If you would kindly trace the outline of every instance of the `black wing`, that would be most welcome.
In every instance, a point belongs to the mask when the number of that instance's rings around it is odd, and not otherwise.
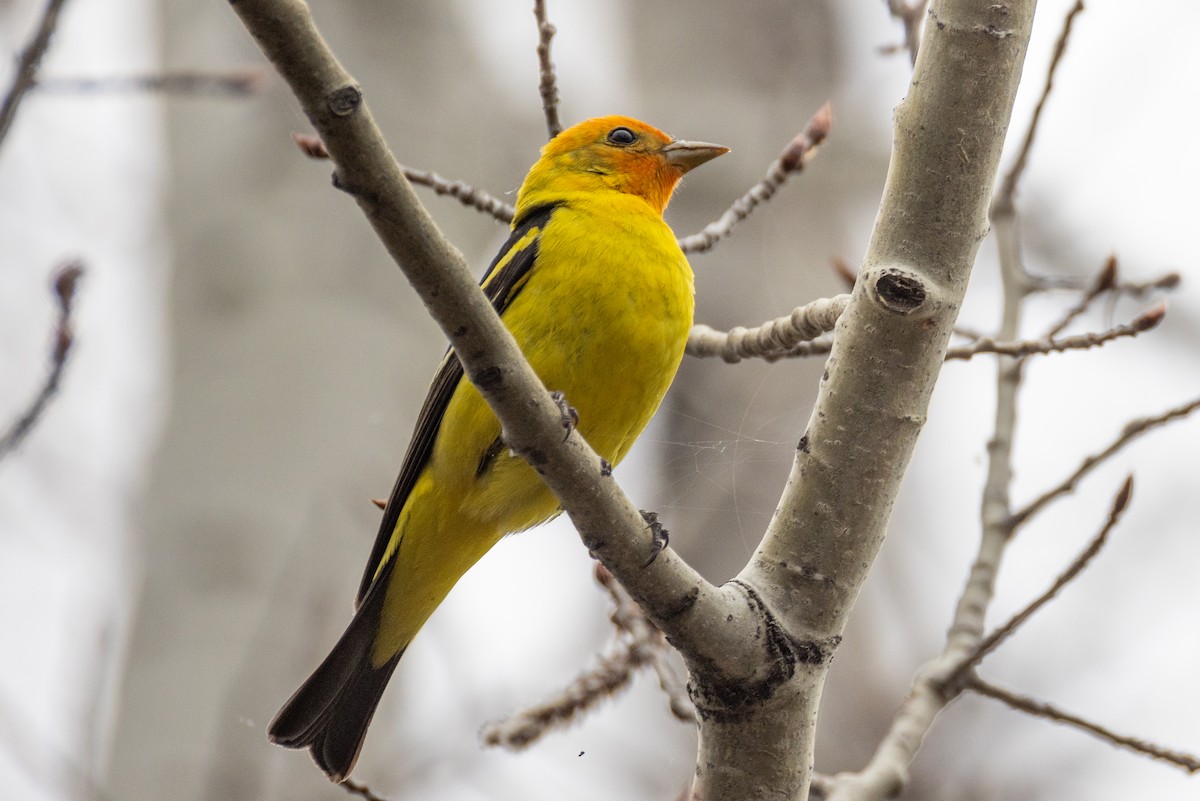
[[[462,366],[453,350],[448,350],[434,379],[417,420],[413,435],[399,474],[384,512],[379,531],[363,575],[356,598],[356,607],[362,603],[386,553],[401,511],[418,477],[428,461],[448,404],[464,374]],[[516,220],[511,234],[489,267],[482,282],[483,289],[498,314],[502,314],[522,288],[537,257],[540,234],[558,204],[549,204],[533,208]]]

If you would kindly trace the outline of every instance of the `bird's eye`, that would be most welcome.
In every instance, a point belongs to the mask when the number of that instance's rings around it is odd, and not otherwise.
[[[629,145],[634,143],[637,139],[636,133],[624,126],[616,128],[609,132],[607,139],[610,143],[620,145]]]

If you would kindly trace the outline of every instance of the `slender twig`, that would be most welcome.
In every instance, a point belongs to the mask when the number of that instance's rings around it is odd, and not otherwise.
[[[719,356],[728,363],[736,363],[745,358],[758,357],[771,361],[787,355],[794,355],[791,351],[802,342],[808,342],[834,329],[838,318],[851,300],[849,295],[839,295],[829,299],[820,299],[793,310],[790,314],[765,323],[753,329],[736,327],[727,332],[720,332],[700,323],[692,327],[685,352],[691,356],[704,357]]]
[[[51,368],[37,395],[27,408],[11,425],[0,439],[0,460],[14,451],[34,428],[58,390],[73,343],[71,316],[73,301],[79,279],[83,272],[82,262],[72,260],[59,269],[54,278],[53,287],[58,309],[58,317],[55,328],[51,353]]]
[[[610,593],[614,606],[610,617],[617,631],[617,639],[595,665],[575,678],[570,684],[543,702],[519,712],[508,719],[488,724],[481,732],[484,745],[523,750],[551,731],[574,722],[580,715],[628,686],[638,668],[649,666],[655,668],[673,714],[682,721],[692,723],[696,720],[694,709],[668,659],[668,646],[663,636],[628,593],[602,565],[596,564],[596,580]]]
[[[1056,42],[1051,61],[1047,70],[1045,83],[1016,159],[1002,180],[998,196],[1007,199],[1010,204],[1015,197],[1017,185],[1026,167],[1042,114],[1053,87],[1055,74],[1065,52],[1075,17],[1085,9],[1082,0],[1077,1],[1065,18],[1061,32]]]
[[[687,694],[686,686],[669,660],[671,650],[663,636],[625,589],[602,564],[596,563],[595,578],[609,594],[614,604],[611,620],[618,630],[627,634],[630,639],[630,649],[636,647],[644,651],[650,665],[658,676],[660,687],[667,696],[670,710],[675,717],[683,722],[695,722],[695,709]]]
[[[60,12],[65,0],[48,0],[34,33],[20,56],[15,75],[9,89],[0,105],[0,146],[6,137],[22,100],[35,83],[38,69],[55,30]]]
[[[1159,304],[1138,317],[1133,322],[1116,326],[1106,331],[1059,338],[1045,337],[1041,339],[1012,342],[997,342],[991,338],[981,338],[968,345],[950,348],[946,352],[946,360],[966,360],[981,354],[997,354],[1020,357],[1038,354],[1046,354],[1074,350],[1084,350],[1098,347],[1117,339],[1136,336],[1157,326],[1165,316],[1166,304]]]
[[[944,681],[943,687],[953,693],[957,692],[962,681],[982,660],[985,656],[993,651],[1008,638],[1035,613],[1056,596],[1062,589],[1079,575],[1106,544],[1109,534],[1119,521],[1131,499],[1133,483],[1132,476],[1128,476],[1119,489],[1111,506],[1107,520],[1099,531],[1062,574],[1058,576],[1049,588],[1006,622],[981,640],[975,648]]]
[[[554,138],[562,129],[558,111],[559,98],[555,68],[551,59],[551,43],[557,29],[548,21],[545,0],[534,0],[534,14],[537,22],[538,36],[537,54],[539,63],[539,87],[549,138]]]
[[[797,309],[789,316],[779,318],[752,329],[737,327],[722,333],[702,324],[695,325],[691,331],[686,353],[698,357],[720,356],[727,363],[735,363],[747,358],[761,358],[769,362],[780,359],[828,354],[832,346],[832,338],[819,335],[830,331],[844,305],[840,301],[849,297],[844,295],[817,301]],[[1136,336],[1157,326],[1165,316],[1166,304],[1159,304],[1129,323],[1116,326],[1106,331],[1053,339],[1048,338],[1002,342],[965,329],[955,330],[960,335],[976,339],[971,344],[947,348],[946,361],[970,359],[977,355],[988,354],[1016,357],[1095,348],[1117,339]]]
[[[1200,772],[1200,757],[1183,752],[1164,748],[1137,738],[1117,734],[1102,726],[1048,704],[997,686],[976,676],[971,676],[965,685],[967,689],[1002,702],[1014,709],[1039,717],[1074,727],[1110,743],[1180,767],[1189,773]]]
[[[432,171],[420,170],[400,165],[400,169],[411,183],[431,188],[437,195],[450,195],[464,205],[482,212],[505,224],[510,223],[515,213],[514,207],[478,188],[461,180],[449,180]],[[309,134],[292,133],[292,137],[298,148],[308,157],[321,160],[330,159],[329,154],[319,137]]]
[[[1082,478],[1140,435],[1154,428],[1185,417],[1200,408],[1200,397],[1191,401],[1172,408],[1158,415],[1136,419],[1128,423],[1123,429],[1120,435],[1102,450],[1085,458],[1076,470],[1061,482],[1035,498],[1022,508],[1011,515],[1008,522],[1010,529],[1017,528],[1056,499],[1072,491]]]
[[[1087,310],[1096,299],[1113,288],[1116,283],[1118,272],[1116,255],[1110,255],[1092,285],[1083,295],[1077,303],[1072,307],[1053,325],[1049,328],[1044,336],[1048,339],[1052,338],[1063,331],[1072,322]]]
[[[819,146],[829,133],[832,123],[831,103],[826,102],[811,118],[802,132],[792,139],[779,156],[768,168],[765,177],[751,187],[718,219],[697,233],[680,239],[680,247],[687,253],[708,251],[719,241],[730,233],[737,224],[747,218],[758,205],[767,201],[779,190],[792,174],[800,172],[815,155]]]
[[[247,96],[261,91],[269,79],[269,72],[261,67],[224,72],[182,71],[157,74],[93,77],[60,77],[36,79],[35,89],[40,93],[73,94],[115,93],[126,92],[160,92],[178,95]]]
[[[356,795],[368,801],[389,801],[389,800],[373,792],[366,784],[357,782],[351,779],[347,779],[342,782],[340,786],[352,795]]]
[[[894,17],[902,23],[904,30],[904,40],[902,44],[883,48],[884,52],[898,52],[905,49],[909,54],[911,63],[915,66],[920,44],[921,29],[924,19],[928,0],[886,0],[889,12]]]

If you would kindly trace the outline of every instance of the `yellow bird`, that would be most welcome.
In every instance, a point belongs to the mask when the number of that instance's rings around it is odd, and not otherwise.
[[[693,274],[662,214],[683,173],[728,151],[722,146],[674,139],[648,124],[626,117],[610,116],[585,121],[558,134],[545,147],[520,187],[510,236],[485,275],[481,286],[542,381],[576,411],[578,430],[598,454],[615,466],[655,413],[679,366],[693,317]],[[358,592],[354,617],[330,654],[276,715],[267,732],[272,741],[288,748],[309,748],[316,763],[336,783],[351,772],[381,694],[405,649],[462,575],[507,533],[524,530],[555,516],[560,505],[535,472],[505,446],[499,423],[450,350],[434,378],[386,510]]]

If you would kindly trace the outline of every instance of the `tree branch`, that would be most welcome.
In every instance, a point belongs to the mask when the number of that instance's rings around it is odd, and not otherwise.
[[[15,450],[35,427],[51,401],[57,393],[74,340],[71,322],[73,302],[79,280],[83,273],[83,264],[76,259],[67,263],[56,272],[53,287],[58,309],[58,318],[55,328],[50,360],[51,368],[44,383],[32,402],[0,438],[0,461]]]
[[[746,764],[737,754],[752,739],[760,752],[752,766],[777,789],[777,795],[748,795],[739,782],[746,778],[717,770],[697,777],[695,795],[700,798],[803,798],[807,790],[816,709],[829,661],[862,583],[883,540],[890,511],[924,420],[987,219],[987,207],[1032,25],[1034,2],[990,4],[945,0],[933,4],[908,94],[896,110],[893,155],[875,228],[848,307],[838,321],[824,380],[782,498],[761,546],[737,580],[749,585],[773,614],[791,649],[792,677],[766,705],[773,712],[779,695],[791,703],[787,716],[762,713],[737,721],[738,705],[718,704],[693,674],[692,691],[701,719],[718,718],[701,731],[701,765]],[[883,788],[865,784],[861,793],[848,782],[836,782],[828,797],[842,799],[880,797],[897,784],[887,779]],[[784,740],[783,746],[761,746],[762,741]]]
[[[1079,729],[1117,746],[1127,748],[1141,754],[1170,763],[1190,773],[1200,772],[1200,757],[1158,746],[1137,738],[1117,734],[1106,728],[1046,703],[1007,690],[985,681],[977,676],[971,676],[965,687],[981,695],[1000,701],[1019,711]]]
[[[820,299],[793,310],[791,314],[765,323],[753,329],[737,327],[727,332],[720,332],[702,324],[694,325],[690,333],[685,353],[698,357],[719,356],[728,363],[736,363],[746,358],[761,357],[771,362],[787,355],[795,355],[794,350],[801,343],[815,340],[818,336],[832,331],[838,319],[850,301],[850,295],[839,295],[830,299]]]
[[[1056,596],[1062,589],[1079,575],[1106,544],[1108,536],[1119,521],[1131,499],[1133,482],[1131,476],[1125,480],[1115,497],[1105,524],[1085,548],[1056,579],[1049,588],[1001,626],[980,641],[977,645],[942,682],[943,693],[950,697],[957,695],[965,678],[983,659],[1009,637],[1035,613]]]
[[[695,234],[679,239],[680,248],[686,253],[706,252],[724,237],[729,235],[734,227],[749,216],[757,206],[768,201],[783,185],[793,173],[801,172],[817,151],[818,147],[828,135],[832,122],[831,104],[826,102],[811,118],[802,132],[792,139],[775,161],[769,166],[765,177],[749,189],[717,220]]]
[[[615,605],[611,617],[617,636],[616,641],[593,667],[580,675],[566,687],[542,703],[523,710],[508,719],[486,725],[481,734],[485,745],[503,747],[514,751],[526,749],[550,731],[571,724],[580,715],[628,686],[636,669],[649,665],[658,672],[660,683],[667,695],[672,713],[685,722],[695,722],[694,711],[666,659],[668,646],[661,632],[649,621],[640,607],[602,565],[596,564],[596,580],[607,590]]]
[[[538,32],[538,44],[536,50],[539,63],[539,92],[541,96],[548,134],[548,138],[552,139],[563,130],[558,113],[559,96],[557,88],[556,72],[551,57],[551,42],[557,30],[548,20],[545,0],[534,0],[534,11]]]
[[[1165,302],[1152,308],[1128,324],[1119,325],[1102,332],[1085,334],[1054,339],[1048,336],[1041,339],[1012,342],[996,342],[993,338],[984,337],[968,345],[948,349],[946,360],[967,360],[979,354],[999,354],[1008,356],[1021,357],[1037,354],[1046,354],[1071,350],[1084,350],[1098,347],[1120,338],[1133,337],[1150,330],[1158,325],[1165,315],[1166,307]]]
[[[56,28],[59,15],[66,0],[48,0],[34,33],[23,51],[18,61],[16,73],[8,91],[0,105],[0,146],[7,136],[21,102],[35,83],[38,69]]]
[[[240,97],[260,92],[266,84],[268,73],[259,67],[225,72],[186,70],[155,74],[94,77],[56,77],[36,80],[35,87],[40,93],[85,94],[129,92],[159,92],[177,95],[206,95]]]
[[[1061,482],[1032,500],[1027,505],[1011,515],[1007,523],[1010,530],[1014,530],[1026,522],[1054,500],[1072,491],[1082,478],[1140,435],[1154,428],[1185,417],[1200,408],[1200,397],[1168,410],[1158,415],[1136,419],[1126,425],[1119,436],[1101,451],[1085,458],[1076,470]]]

